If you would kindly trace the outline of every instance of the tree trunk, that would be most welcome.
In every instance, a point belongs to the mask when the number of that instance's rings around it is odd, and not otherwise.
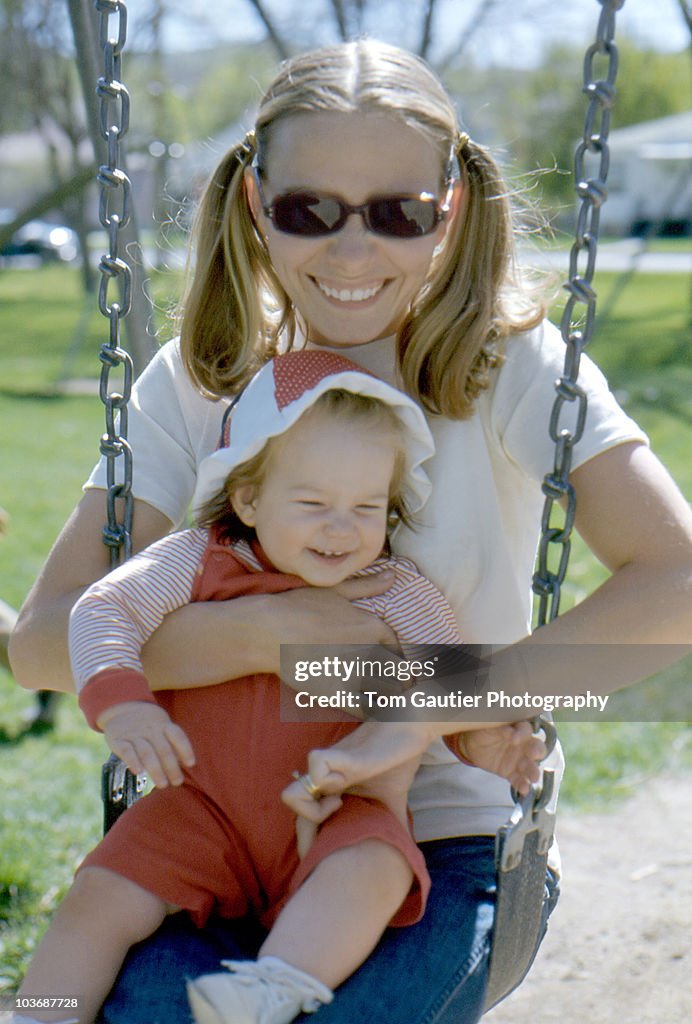
[[[0,226],[0,247],[4,246],[16,231],[29,221],[40,218],[43,214],[62,206],[70,197],[81,191],[94,180],[96,171],[96,164],[80,168],[68,179],[57,184],[17,214],[12,221]]]

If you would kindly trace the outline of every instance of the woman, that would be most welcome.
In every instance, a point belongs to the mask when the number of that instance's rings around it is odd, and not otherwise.
[[[205,194],[197,221],[195,267],[183,305],[180,343],[163,347],[140,379],[130,416],[129,436],[135,455],[135,551],[180,524],[194,488],[197,464],[217,443],[225,403],[213,399],[237,392],[256,367],[281,348],[306,345],[334,349],[409,392],[426,409],[438,452],[428,466],[434,490],[417,531],[399,530],[393,549],[412,558],[448,597],[468,642],[508,645],[493,663],[493,689],[508,688],[526,653],[530,616],[529,587],[542,505],[540,482],[553,457],[546,425],[564,355],[561,341],[514,273],[512,216],[505,185],[489,153],[460,132],[453,106],[438,81],[417,57],[373,41],[360,41],[298,57],[282,68],[261,103],[254,131],[224,156]],[[552,693],[557,673],[575,693],[583,676],[574,658],[565,670],[559,644],[610,644],[600,669],[618,668],[618,684],[635,680],[635,669],[622,668],[622,645],[680,643],[690,634],[690,510],[635,424],[618,408],[599,372],[585,358],[579,381],[589,395],[589,416],[570,476],[577,493],[577,528],[612,575],[594,595],[542,630],[534,642],[545,654],[531,669],[534,689]],[[492,837],[512,806],[505,783],[451,760],[442,770],[422,768],[411,791],[416,837],[422,843],[433,885],[426,916],[403,936],[388,932],[369,960],[314,1018],[322,1024],[469,1023],[482,1014],[492,918],[494,875]],[[281,642],[385,643],[393,639],[383,623],[353,607],[349,601],[386,590],[387,579],[347,582],[331,594],[311,590],[203,604],[174,613],[146,647],[145,670],[155,688],[202,686],[255,672],[277,671]],[[108,568],[101,537],[104,475],[99,468],[60,537],[20,616],[12,647],[14,671],[22,686],[72,688],[65,642],[67,615],[79,592]],[[253,956],[262,938],[250,920],[233,932],[220,922],[199,935],[170,929],[135,952],[103,1011],[107,1024],[185,1021],[184,979],[215,969],[219,956]]]

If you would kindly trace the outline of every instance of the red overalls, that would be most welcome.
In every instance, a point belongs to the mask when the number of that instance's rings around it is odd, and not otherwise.
[[[208,687],[157,692],[157,701],[188,734],[198,763],[186,772],[183,786],[156,790],[139,800],[121,817],[81,865],[108,868],[172,904],[187,910],[200,928],[212,910],[225,917],[241,917],[252,912],[269,928],[286,900],[323,858],[333,851],[369,838],[377,838],[399,848],[415,873],[411,891],[390,924],[407,926],[422,917],[430,884],[423,856],[411,836],[384,804],[372,799],[345,794],[343,807],[323,823],[306,857],[300,862],[296,850],[294,814],[279,799],[294,770],[306,771],[308,751],[332,745],[359,723],[280,722],[280,680],[273,674],[251,676]],[[304,585],[298,577],[281,574],[271,568],[257,573],[241,562],[212,532],[193,587],[192,601],[224,600],[242,595],[276,593]]]

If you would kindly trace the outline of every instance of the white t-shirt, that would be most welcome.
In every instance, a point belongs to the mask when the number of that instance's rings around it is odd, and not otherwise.
[[[492,375],[492,387],[479,396],[475,416],[463,422],[428,416],[437,452],[425,465],[434,489],[414,531],[399,528],[392,541],[395,553],[408,557],[445,594],[456,615],[466,643],[509,644],[530,632],[531,584],[543,504],[541,481],[554,462],[554,447],[547,430],[555,396],[554,383],[563,373],[564,345],[557,329],[548,322],[507,342],[505,364]],[[199,462],[217,447],[226,403],[203,398],[184,373],[177,342],[169,342],[157,353],[135,385],[130,405],[128,437],[134,453],[133,494],[166,514],[177,528],[182,524],[192,497]],[[417,840],[476,834],[494,834],[513,805],[506,781],[459,763],[451,756],[421,768],[410,794]],[[646,436],[618,405],[598,368],[584,355],[578,381],[588,394],[588,412],[583,436],[574,451],[573,469],[608,448],[632,440],[647,441]],[[388,340],[338,350],[345,356],[396,386],[394,342]],[[87,482],[86,487],[105,487],[106,480],[103,459]],[[549,766],[562,775],[562,756],[558,745]]]

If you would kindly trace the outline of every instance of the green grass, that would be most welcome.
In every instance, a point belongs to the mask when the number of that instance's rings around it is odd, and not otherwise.
[[[98,441],[104,429],[104,413],[95,388],[99,374],[98,347],[107,337],[107,325],[90,300],[90,314],[87,318],[77,272],[54,266],[35,271],[0,272],[0,368],[0,437],[2,441],[2,487],[0,503],[9,515],[8,531],[0,543],[1,598],[16,607],[23,601],[67,515],[78,500],[83,479],[98,456]],[[107,751],[101,738],[87,728],[72,698],[62,698],[56,732],[41,736],[24,733],[24,718],[34,710],[34,696],[18,688],[8,672],[0,668],[0,774],[3,784],[0,819],[0,991],[15,989],[34,945],[71,880],[76,865],[100,835],[99,772]],[[66,372],[72,377],[93,379],[92,395],[63,395],[55,386]]]
[[[685,253],[692,252],[692,236],[672,236],[667,238],[661,237],[654,237],[647,240],[645,247],[647,252],[658,253]],[[545,233],[538,233],[537,238],[537,244],[542,248],[550,250],[569,250],[574,242],[574,232],[572,228],[555,228]],[[634,241],[642,241],[618,236],[600,236],[599,241],[599,246],[611,246],[625,243],[629,249]]]
[[[2,598],[15,606],[23,600],[30,584],[37,574],[61,525],[80,495],[80,489],[89,468],[97,460],[99,438],[104,429],[103,411],[97,396],[53,397],[6,395],[0,395],[0,434],[7,473],[3,473],[3,488],[0,501],[10,517],[8,533],[0,545],[0,577],[3,581]]]
[[[99,838],[101,816],[99,790],[100,765],[105,758],[105,746],[101,738],[88,730],[72,698],[64,698],[58,717],[58,727],[52,735],[22,735],[22,718],[32,710],[32,696],[18,689],[6,672],[0,670],[0,687],[3,728],[0,749],[3,783],[0,835],[0,992],[15,990],[33,948],[70,883],[76,866]]]
[[[647,251],[657,253],[661,252],[686,253],[692,252],[692,237],[672,237],[666,238],[657,237],[648,240],[646,244]]]
[[[99,377],[98,348],[107,333],[99,313],[84,314],[78,274],[64,267],[50,267],[33,272],[0,272],[0,431],[3,469],[0,502],[10,514],[9,532],[0,545],[1,598],[17,606],[24,598],[66,516],[79,497],[81,484],[97,455],[98,439],[103,429],[103,412],[96,396],[63,396],[55,387],[67,367],[71,377]],[[71,697],[62,699],[56,731],[40,737],[22,734],[22,718],[33,708],[33,697],[16,686],[8,673],[0,669],[0,775],[3,781],[0,826],[0,991],[15,987],[35,943],[71,878],[75,865],[100,835],[99,769],[106,752],[102,741],[85,726]],[[638,275],[628,286],[595,341],[592,352],[626,406],[650,434],[655,447],[689,498],[692,494],[692,466],[689,456],[692,433],[692,366],[684,340],[689,331],[689,285],[683,276]],[[599,807],[630,792],[642,779],[662,771],[689,770],[692,758],[686,727],[670,723],[565,723],[559,728],[569,767],[563,789],[562,814],[578,806]],[[577,538],[565,598],[565,608],[591,591],[604,574]],[[606,296],[615,276],[598,275],[599,295]]]
[[[688,500],[692,499],[692,346],[689,341],[692,306],[689,279],[683,274],[638,274],[630,279],[605,322],[597,319],[594,337],[589,353],[605,373],[612,389],[626,410],[648,434],[653,448],[672,474]],[[575,535],[567,584],[563,592],[563,611],[588,594],[607,575],[579,538]],[[620,277],[613,273],[596,274],[595,283],[599,298],[598,309],[604,308]],[[558,306],[554,317],[558,323],[561,310]]]
[[[97,356],[99,346],[107,337],[107,321],[99,314],[95,297],[83,298],[79,273],[59,265],[51,265],[39,270],[28,271],[6,270],[0,273],[0,294],[2,305],[2,339],[0,343],[0,357],[2,361],[2,392],[41,393],[52,390],[64,375],[96,377],[100,369]]]
[[[692,771],[692,744],[689,733],[689,726],[664,722],[562,722],[558,720],[558,730],[567,765],[561,791],[560,813],[564,815],[574,810],[602,810],[631,795],[642,783],[664,772],[670,774]]]

